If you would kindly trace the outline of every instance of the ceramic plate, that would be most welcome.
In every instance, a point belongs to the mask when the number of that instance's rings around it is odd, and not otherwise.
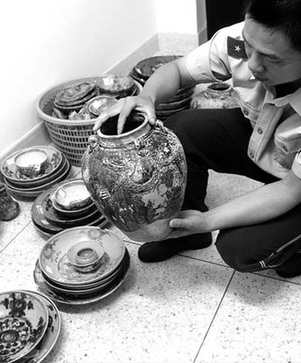
[[[180,109],[184,107],[189,107],[191,102],[191,96],[188,96],[188,97],[181,100],[182,101],[178,101],[162,103],[156,106],[156,111],[160,111],[175,110]]]
[[[62,156],[62,160],[60,164],[56,170],[52,173],[38,180],[26,181],[13,181],[6,178],[4,178],[6,183],[12,188],[31,191],[38,191],[42,190],[46,186],[61,175],[66,168],[69,163],[65,155],[63,153]]]
[[[48,324],[47,329],[41,341],[35,349],[34,349],[22,359],[20,363],[38,363],[42,362],[54,347],[57,341],[60,334],[61,328],[61,317],[58,309],[54,302],[44,294],[37,292],[30,291],[30,294],[34,295],[44,303],[48,310],[49,320]],[[23,292],[28,293],[26,290]]]
[[[74,84],[70,86],[66,87],[56,95],[56,97],[55,101],[61,103],[69,104],[82,99],[85,97],[95,89],[95,83],[93,82],[82,82],[80,83]]]
[[[92,294],[78,297],[59,294],[51,290],[45,283],[45,281],[41,271],[34,271],[34,279],[39,288],[40,291],[51,298],[53,300],[58,303],[70,305],[83,305],[93,303],[101,300],[105,298],[110,295],[120,287],[124,281],[127,275],[130,265],[130,256],[126,248],[125,250],[124,261],[122,266],[112,283],[107,286],[105,290],[100,293]]]
[[[7,188],[14,197],[19,198],[25,197],[28,198],[34,198],[38,197],[41,193],[43,193],[48,190],[51,186],[67,178],[71,170],[72,165],[71,164],[68,160],[66,160],[66,164],[60,175],[55,179],[50,182],[45,184],[43,189],[36,191],[29,190],[24,188],[24,189],[12,187],[6,183]]]
[[[51,282],[42,274],[43,275],[45,284],[53,291],[61,295],[75,296],[79,296],[88,295],[96,293],[101,293],[103,289],[107,288],[108,285],[112,283],[121,268],[122,268],[122,263],[121,266],[111,275],[105,279],[105,281],[98,282],[97,286],[86,288],[88,286],[83,286],[83,288],[81,289],[65,288],[55,285]],[[40,269],[39,265],[35,268]]]
[[[63,231],[65,228],[61,226],[57,226],[47,221],[43,215],[32,214],[32,219],[33,223],[36,228],[43,236],[48,238],[53,236],[53,235]],[[87,224],[87,226],[97,226],[101,228],[103,228],[108,225],[109,222],[106,219],[102,214],[100,217],[99,217]]]
[[[55,110],[56,113],[58,108],[59,110],[57,111],[61,111],[60,110],[69,112],[76,109],[80,110],[85,104],[87,102],[92,98],[98,95],[98,91],[97,93],[96,90],[94,90],[91,92],[81,99],[80,99],[77,101],[65,103],[57,101],[56,99],[54,102],[54,106],[57,106],[52,109]]]
[[[142,87],[143,87],[146,81],[146,79],[144,79],[135,72],[134,69],[130,72],[130,75],[135,81],[136,82]]]
[[[67,288],[62,287],[49,280],[43,273],[39,265],[39,262],[36,263],[35,272],[37,275],[42,274],[45,285],[47,285],[50,290],[60,295],[67,295],[71,297],[78,297],[86,295],[94,294],[95,293],[99,294],[107,288],[112,282],[116,277],[123,265],[124,261],[123,259],[122,261],[116,270],[111,274],[103,280],[97,282],[90,285],[83,285],[80,289],[72,287]]]
[[[51,189],[48,193],[47,191],[43,194],[44,196],[39,205],[34,206],[40,209],[40,214],[43,214],[47,221],[55,225],[67,228],[85,225],[101,217],[101,212],[97,209],[95,204],[91,211],[89,208],[87,214],[79,217],[71,218],[67,218],[62,216],[58,214],[56,210],[53,206],[53,198],[55,190]]]
[[[65,183],[65,181],[56,184],[39,195],[35,200],[32,205],[31,212],[31,216],[33,221],[35,225],[45,233],[51,234],[55,234],[60,232],[67,227],[62,223],[59,225],[55,224],[50,221],[52,215],[55,220],[67,220],[66,216],[62,218],[60,216],[56,216],[53,208],[52,207],[52,202],[49,197],[57,188]],[[91,225],[98,225],[100,224],[104,225],[105,218],[99,211],[99,214],[95,213],[92,217],[90,213],[94,212],[92,208],[92,211],[88,210],[89,214],[88,223],[86,219],[86,224]],[[46,219],[46,213],[49,218],[50,219]],[[74,223],[76,217],[72,219]],[[44,210],[47,206],[48,211]]]
[[[162,117],[165,118],[170,116],[178,112],[183,111],[189,108],[189,104],[184,107],[178,109],[172,110],[162,110],[156,111],[156,115],[159,120],[161,116]]]
[[[43,337],[46,331],[49,319],[47,308],[41,300],[30,293],[26,293],[21,291],[11,291],[0,293],[0,325],[1,347],[1,362],[11,363],[16,361],[23,357],[36,347]]]
[[[39,191],[51,184],[55,180],[60,176],[67,167],[70,163],[64,154],[62,154],[62,159],[61,163],[57,169],[52,173],[38,180],[26,181],[13,181],[8,179],[4,177],[6,184],[12,188],[24,190],[33,191]]]
[[[52,147],[48,146],[35,146],[31,147],[17,151],[9,156],[2,162],[1,166],[1,170],[3,174],[8,180],[15,181],[36,181],[41,179],[53,172],[59,167],[62,160],[62,153],[58,150]],[[25,176],[20,174],[14,160],[18,155],[27,151],[29,152],[34,149],[39,149],[46,152],[48,157],[48,161],[47,164],[43,170],[38,176],[32,177]]]
[[[122,240],[117,236],[108,230],[103,230],[97,227],[74,227],[61,232],[50,239],[43,248],[40,254],[39,260],[40,266],[43,272],[49,279],[62,286],[79,286],[98,281],[107,276],[115,270],[123,259],[125,250],[125,246]],[[102,245],[105,251],[100,267],[94,271],[85,273],[81,273],[76,270],[67,259],[67,251],[76,243],[89,240],[99,241]]]
[[[123,263],[123,259],[122,259],[119,265],[109,274],[104,278],[100,279],[102,280],[95,281],[91,283],[84,284],[79,287],[76,285],[71,285],[67,287],[59,286],[61,285],[57,284],[53,281],[48,279],[48,277],[42,273],[44,277],[45,280],[51,288],[56,286],[57,291],[60,293],[66,293],[66,291],[76,294],[77,292],[81,292],[86,291],[86,293],[90,292],[94,292],[94,289],[105,285],[115,278],[116,273],[117,274]],[[36,267],[40,269],[40,266]]]
[[[176,95],[171,99],[170,100],[169,102],[175,102],[182,101],[182,100],[192,96],[194,93],[194,88],[190,88],[186,89],[180,89]]]

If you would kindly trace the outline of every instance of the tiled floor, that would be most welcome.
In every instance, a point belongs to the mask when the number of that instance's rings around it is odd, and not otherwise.
[[[59,341],[46,359],[44,363],[127,363],[179,363],[256,363],[301,363],[301,278],[294,278],[286,281],[280,278],[272,271],[262,273],[244,274],[236,272],[224,264],[217,253],[214,245],[205,250],[186,252],[167,261],[153,264],[144,264],[137,259],[138,243],[127,241],[126,245],[130,251],[131,263],[129,273],[123,285],[111,295],[105,299],[90,305],[71,307],[61,305],[62,329]],[[15,219],[9,222],[0,222],[0,285],[2,291],[14,289],[37,289],[33,279],[33,271],[35,263],[45,240],[32,225],[30,211],[32,202],[20,202],[21,214]],[[211,207],[256,187],[256,183],[243,178],[211,173],[207,202]]]
[[[59,341],[46,359],[45,363],[246,363],[301,363],[301,277],[288,280],[281,279],[272,271],[244,274],[236,272],[226,266],[219,256],[214,245],[205,250],[185,252],[167,261],[153,264],[144,264],[137,259],[139,244],[127,240],[126,245],[131,255],[131,266],[127,277],[123,285],[111,295],[105,299],[90,305],[73,307],[60,306],[62,321],[62,329]],[[32,276],[35,263],[46,240],[40,235],[31,222],[31,202],[20,202],[21,214],[14,220],[0,223],[0,290],[24,289],[37,290]],[[255,188],[258,184],[247,179],[234,176],[211,173],[207,200],[207,204],[212,207]],[[172,42],[172,53],[177,54],[193,46],[185,41],[180,43],[178,48]],[[165,50],[156,54],[169,54],[165,45]],[[78,175],[79,169],[73,169],[73,175]],[[112,229],[121,236],[116,229]]]

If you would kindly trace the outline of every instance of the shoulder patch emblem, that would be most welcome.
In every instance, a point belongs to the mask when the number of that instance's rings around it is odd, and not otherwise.
[[[245,46],[244,41],[239,40],[228,36],[227,41],[227,52],[229,56],[238,59],[247,59],[247,56],[245,50]]]

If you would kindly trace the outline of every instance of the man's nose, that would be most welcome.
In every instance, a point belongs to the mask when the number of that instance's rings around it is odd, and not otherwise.
[[[248,60],[248,66],[250,70],[253,74],[262,74],[265,70],[262,57],[256,52],[252,52],[249,57]]]

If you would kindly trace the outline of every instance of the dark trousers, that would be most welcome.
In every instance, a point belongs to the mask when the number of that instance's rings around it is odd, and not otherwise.
[[[218,172],[242,175],[267,184],[278,180],[277,178],[259,168],[256,164],[251,161],[247,155],[248,143],[253,130],[248,119],[244,117],[240,109],[201,109],[197,110],[188,110],[175,114],[164,123],[177,134],[185,150],[188,168],[188,175],[186,191],[183,209],[195,209],[206,212],[207,207],[204,203],[208,180],[208,169]],[[225,229],[220,231],[216,242],[216,246],[223,260],[230,266],[239,271],[256,271],[265,268],[275,268],[287,261],[301,247],[301,204],[279,217],[263,223],[242,227]]]

